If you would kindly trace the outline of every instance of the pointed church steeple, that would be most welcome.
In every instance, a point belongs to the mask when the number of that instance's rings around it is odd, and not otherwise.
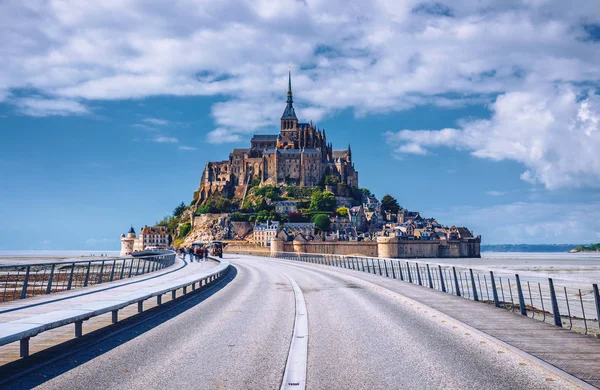
[[[297,119],[293,105],[293,100],[291,84],[291,67],[289,68],[288,79],[288,84],[287,99],[286,101],[287,105],[281,118],[283,120],[295,120],[297,123]]]

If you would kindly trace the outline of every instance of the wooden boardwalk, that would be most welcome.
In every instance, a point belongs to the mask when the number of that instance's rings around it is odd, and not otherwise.
[[[194,273],[203,273],[218,264],[212,261],[190,263],[184,267],[185,263],[181,259],[177,258],[175,265],[159,272],[85,288],[30,298],[23,300],[12,301],[0,304],[0,324],[23,319],[60,310],[65,310],[79,305],[92,304],[110,301],[113,297],[140,289],[150,287]],[[71,324],[43,332],[32,338],[30,342],[30,353],[33,354],[75,338],[74,325]],[[84,320],[83,335],[87,334],[112,324],[111,312]],[[0,347],[0,366],[4,365],[19,359],[19,342],[14,342]],[[119,321],[134,316],[138,314],[137,305],[131,305],[119,310]],[[144,301],[143,306],[145,310],[158,306],[156,300],[149,300]],[[162,298],[162,303],[166,303],[172,300],[171,294],[165,294]],[[181,296],[183,292],[180,288],[177,293],[177,297]]]
[[[311,267],[340,272],[359,277],[435,309],[467,325],[531,355],[595,387],[600,387],[600,339],[578,333],[543,322],[481,302],[477,302],[425,287],[381,276],[346,269],[327,266],[301,263]]]

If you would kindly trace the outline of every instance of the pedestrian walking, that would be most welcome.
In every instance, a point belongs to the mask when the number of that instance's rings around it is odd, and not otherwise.
[[[203,251],[204,259],[206,262],[208,259],[208,248],[204,248],[204,253]]]
[[[190,247],[188,250],[190,255],[190,262],[193,262],[194,260],[194,253],[193,248]]]

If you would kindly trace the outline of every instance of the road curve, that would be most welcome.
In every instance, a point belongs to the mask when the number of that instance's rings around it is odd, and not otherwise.
[[[308,317],[308,359],[306,385],[307,389],[382,389],[445,388],[464,389],[575,388],[572,384],[485,338],[472,332],[442,315],[361,277],[361,273],[349,275],[330,267],[309,265],[281,260],[231,255],[229,259],[235,268],[217,292],[206,291],[189,298],[176,313],[165,314],[106,340],[102,344],[40,369],[36,374],[6,385],[10,389],[38,387],[42,389],[138,389],[142,388],[165,389],[279,389],[282,381],[294,328],[295,300],[289,278],[296,282],[304,295]]]

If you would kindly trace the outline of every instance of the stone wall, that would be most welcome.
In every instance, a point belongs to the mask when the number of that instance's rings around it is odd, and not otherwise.
[[[379,237],[377,242],[285,242],[278,240],[271,241],[271,253],[280,252],[311,253],[328,254],[351,255],[388,258],[439,258],[480,257],[480,240],[476,239],[468,241],[406,241],[393,237]]]

